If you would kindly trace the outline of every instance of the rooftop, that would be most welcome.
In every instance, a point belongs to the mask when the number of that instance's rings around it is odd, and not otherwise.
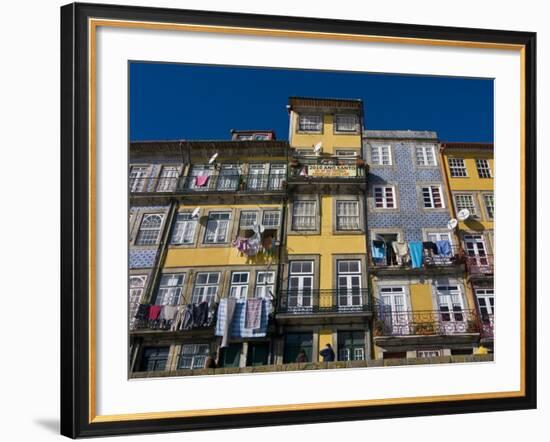
[[[437,132],[433,131],[424,131],[402,130],[363,130],[363,138],[368,139],[422,139],[434,141],[438,140]]]
[[[339,109],[356,110],[361,111],[363,107],[363,103],[361,99],[329,98],[331,97],[289,97],[288,104],[291,110],[296,107],[298,108],[317,107],[334,108]]]
[[[481,149],[486,150],[493,150],[495,144],[491,143],[486,143],[464,142],[443,142],[441,145],[441,150],[443,151],[446,149],[464,149],[477,150]]]

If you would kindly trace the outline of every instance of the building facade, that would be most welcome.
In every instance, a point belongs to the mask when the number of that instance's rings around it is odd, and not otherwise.
[[[461,246],[464,250],[467,269],[467,288],[470,292],[482,324],[482,334],[481,345],[493,352],[493,332],[495,305],[493,277],[494,277],[494,227],[495,206],[494,197],[494,150],[492,144],[474,143],[442,143],[441,148],[445,178],[452,203],[453,217],[457,218],[460,211],[467,210],[470,215],[465,219],[458,219],[458,233]]]

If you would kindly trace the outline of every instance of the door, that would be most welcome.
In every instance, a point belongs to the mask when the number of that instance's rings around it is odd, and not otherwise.
[[[482,235],[465,235],[464,238],[465,250],[471,265],[475,265],[476,267],[481,268],[485,267],[489,265],[485,242]]]
[[[217,186],[217,190],[226,191],[230,191],[237,190],[239,183],[240,174],[239,173],[239,166],[235,165],[222,165],[218,180]]]
[[[158,183],[157,188],[157,192],[168,192],[175,191],[178,179],[179,171],[177,166],[163,166],[161,172]]]
[[[427,234],[427,241],[435,242],[444,240],[449,241],[452,247],[452,240],[451,233],[447,232],[431,232]],[[433,255],[430,258],[434,264],[439,265],[451,264],[451,256]],[[454,255],[454,250],[452,250],[452,255]]]
[[[495,309],[494,298],[494,289],[483,289],[477,288],[475,290],[476,296],[483,334],[486,336],[493,336],[494,318]]]
[[[312,361],[313,339],[313,333],[287,333],[285,336],[283,362],[285,364],[299,362],[308,362]]]
[[[227,347],[221,348],[221,356],[220,363],[221,367],[240,367],[240,358],[241,354],[242,344],[231,344]]]
[[[214,167],[209,165],[198,165],[193,167],[188,178],[187,186],[189,190],[200,191],[206,191],[213,188],[214,184],[212,178]]]
[[[362,303],[362,296],[361,265],[360,260],[346,260],[344,261],[338,261],[338,284],[337,288],[338,298],[338,307],[342,310],[357,309],[361,307]]]
[[[253,366],[266,365],[268,364],[269,350],[269,342],[259,342],[253,343],[249,342],[248,345],[247,362],[247,366]]]
[[[467,332],[467,321],[468,319],[467,314],[464,310],[464,300],[460,288],[457,286],[437,286],[437,297],[439,308],[439,330],[441,334],[448,334],[463,333]]]
[[[250,164],[249,168],[248,181],[248,190],[260,190],[265,189],[267,184],[267,180],[265,172],[265,164]]]
[[[283,181],[285,180],[286,172],[286,166],[283,164],[272,164],[270,173],[269,178],[269,190],[281,190],[283,185]]]
[[[130,192],[141,192],[145,190],[145,185],[147,181],[148,169],[150,169],[146,166],[132,166],[130,173]]]
[[[312,309],[313,279],[313,261],[294,261],[290,263],[290,270],[287,303],[289,309]]]
[[[338,361],[361,360],[365,360],[365,333],[360,330],[354,330],[352,331],[338,331]]]
[[[410,334],[408,314],[406,310],[406,306],[405,291],[404,287],[380,287],[380,300],[381,302],[379,314],[384,326],[384,333],[394,335],[406,335]]]

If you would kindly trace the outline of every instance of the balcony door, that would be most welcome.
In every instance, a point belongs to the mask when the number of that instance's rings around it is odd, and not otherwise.
[[[156,192],[170,192],[175,191],[179,174],[179,168],[176,166],[163,166],[161,172],[157,186]]]
[[[205,191],[210,189],[212,185],[212,176],[214,172],[214,166],[210,165],[195,165],[192,169],[189,176],[188,183],[188,187],[190,190],[201,191]]]
[[[449,241],[452,248],[452,238],[450,232],[428,232],[426,238],[427,236],[427,240],[435,243],[438,241]],[[451,256],[436,255],[432,255],[430,258],[434,264],[439,265],[446,265],[451,263]],[[454,254],[454,249],[451,253]]]
[[[267,179],[266,172],[264,164],[250,164],[249,168],[248,179],[248,190],[261,190],[266,188],[267,184]]]
[[[494,323],[495,306],[494,301],[494,289],[485,288],[487,289],[476,288],[475,290],[478,307],[479,314],[480,314],[482,330],[484,334],[491,336],[493,331]]]
[[[464,302],[461,290],[458,286],[437,286],[437,297],[439,308],[440,334],[466,333],[467,329],[467,320],[469,319],[464,309]]]
[[[285,180],[286,172],[286,165],[282,164],[272,164],[269,177],[269,190],[281,190],[283,185],[283,181]]]
[[[379,316],[383,323],[384,329],[384,334],[390,333],[392,335],[409,335],[409,320],[406,305],[405,291],[404,287],[381,287],[379,295],[380,302],[379,311]]]
[[[238,165],[228,164],[221,166],[217,184],[217,190],[226,191],[230,191],[237,190],[239,182],[240,173],[240,169]]]
[[[287,301],[289,309],[312,309],[313,279],[314,261],[292,261],[290,264],[290,270],[288,288],[288,297]]]
[[[483,267],[489,265],[486,249],[485,241],[482,235],[464,235],[464,240],[465,250],[471,265],[472,264],[478,267]]]
[[[337,278],[338,306],[342,310],[358,308],[362,305],[362,299],[361,295],[362,291],[361,264],[360,260],[343,260],[338,262],[338,274]]]

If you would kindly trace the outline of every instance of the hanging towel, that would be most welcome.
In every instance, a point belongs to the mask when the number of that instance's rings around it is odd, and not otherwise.
[[[413,268],[421,268],[423,261],[423,247],[422,242],[418,241],[410,241],[409,246],[410,254]]]
[[[226,301],[225,306],[225,322],[223,330],[223,334],[222,341],[220,347],[227,347],[228,345],[230,335],[231,325],[235,311],[236,302],[236,298],[230,298],[225,300]]]
[[[160,305],[151,305],[149,309],[149,313],[148,318],[150,320],[156,320],[160,317],[159,316],[162,306]]]
[[[406,256],[408,253],[408,247],[406,242],[393,242],[392,245],[393,249],[397,256],[402,257]]]
[[[371,250],[372,248],[372,258],[375,259],[382,259],[386,258],[385,245],[383,241],[381,241],[373,240]]]
[[[250,329],[256,329],[260,327],[261,321],[262,310],[263,300],[260,298],[252,298],[246,300],[246,309],[245,328]]]
[[[438,249],[435,243],[431,241],[427,241],[422,243],[425,250],[429,250],[434,255],[438,255],[439,253]]]
[[[195,186],[198,187],[202,187],[206,186],[207,183],[209,178],[209,175],[200,175],[202,176],[197,176],[195,179]]]
[[[439,254],[447,257],[452,255],[452,249],[451,244],[449,240],[440,240],[436,242],[437,249]]]
[[[164,305],[166,306],[162,306],[162,309],[160,313],[159,319],[168,321],[172,321],[175,319],[178,308],[177,306],[171,305]]]

